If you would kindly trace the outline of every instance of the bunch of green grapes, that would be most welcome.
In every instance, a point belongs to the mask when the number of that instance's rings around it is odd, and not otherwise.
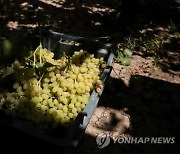
[[[25,119],[30,120],[38,124],[43,124],[46,128],[51,127],[56,127],[59,125],[64,125],[73,122],[76,118],[79,112],[83,110],[88,102],[92,90],[96,90],[97,92],[101,92],[101,89],[104,83],[100,80],[100,76],[106,65],[103,58],[95,58],[94,55],[82,50],[74,52],[74,54],[68,60],[64,57],[58,60],[53,60],[53,53],[44,49],[42,51],[38,50],[35,54],[35,63],[44,62],[53,62],[57,64],[46,68],[45,72],[40,76],[37,77],[37,75],[29,79],[25,78],[21,79],[21,81],[17,80],[13,85],[14,91],[6,94],[6,98],[3,105],[5,110],[8,115],[12,115],[14,117],[19,117]],[[62,69],[61,65],[66,65],[66,67]]]

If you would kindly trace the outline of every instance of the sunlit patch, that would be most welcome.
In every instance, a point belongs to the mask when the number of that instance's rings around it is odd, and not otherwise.
[[[39,25],[35,24],[21,24],[20,27],[26,27],[31,28],[35,28]]]
[[[63,0],[59,1],[60,0],[38,0],[40,1],[47,4],[54,6],[57,8],[59,8],[63,6],[63,4],[67,1]]]
[[[88,6],[83,4],[82,7],[88,9],[88,12],[92,14],[93,13],[99,13],[103,15],[105,13],[109,13],[116,12],[116,10],[111,8],[105,7],[107,8],[102,7],[102,8],[99,6]]]
[[[77,8],[73,7],[63,7],[64,10],[75,10]]]
[[[33,6],[27,2],[25,2],[20,5],[23,10],[30,10],[28,9],[33,8]]]
[[[110,78],[121,79],[123,81],[126,86],[130,85],[129,84],[130,78],[131,78],[132,70],[127,66],[123,66],[117,63],[113,63],[113,68],[110,75],[112,77]]]
[[[39,25],[35,24],[19,24],[18,21],[10,21],[7,23],[7,27],[11,28],[10,29],[10,30],[17,29],[24,27],[31,28],[35,28]]]
[[[150,28],[146,28],[141,30],[140,29],[140,33],[145,34],[143,33],[151,32],[154,30]]]
[[[144,28],[139,31],[141,34],[144,34],[148,32],[152,32],[156,31],[163,32],[169,32],[169,28],[160,26],[153,28],[148,27]]]
[[[29,5],[29,3],[27,2],[25,2],[21,4],[21,7],[25,7]]]
[[[94,114],[91,119],[86,130],[86,133],[90,135],[95,137],[99,134],[104,132],[105,131],[111,135],[120,135],[125,133],[126,131],[130,126],[130,116],[125,114],[123,111],[111,108],[108,107],[108,109],[104,107],[98,106],[100,107],[97,107],[94,113]]]
[[[18,21],[10,21],[7,23],[7,27],[8,27],[12,30],[13,29],[17,29],[19,25]]]

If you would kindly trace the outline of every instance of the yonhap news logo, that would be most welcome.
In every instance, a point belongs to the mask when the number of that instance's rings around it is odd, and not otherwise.
[[[175,142],[175,137],[127,137],[125,136],[113,137],[113,135],[111,136],[107,133],[102,133],[98,135],[97,134],[96,141],[96,142],[99,148],[103,148],[109,145],[112,140],[112,143],[117,144],[115,143],[122,144],[174,144]]]
[[[110,135],[105,133],[100,133],[102,134],[97,135],[96,140],[96,142],[99,148],[103,148],[109,145],[110,143]]]

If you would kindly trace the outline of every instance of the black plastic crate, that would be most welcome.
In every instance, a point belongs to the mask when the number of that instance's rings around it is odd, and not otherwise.
[[[62,137],[58,137],[58,133],[57,136],[46,133],[43,132],[29,124],[27,121],[14,119],[7,117],[1,112],[0,118],[0,122],[4,125],[15,128],[19,130],[29,134],[29,135],[34,136],[58,146],[62,146],[67,147],[67,153],[71,153],[75,147],[76,147],[90,120],[96,107],[104,89],[104,85],[100,93],[98,93],[94,90],[91,94],[90,98],[84,110],[79,113],[75,121],[68,129],[66,134]],[[55,54],[55,58],[61,57],[62,53],[65,51],[67,55],[71,55],[75,52],[73,51],[78,51],[81,49],[88,51],[89,53],[93,53],[96,57],[104,57],[104,58],[107,63],[107,64],[111,64],[113,60],[114,56],[114,49],[112,45],[112,44],[107,43],[97,42],[80,37],[72,36],[52,31],[47,31],[49,32],[43,32],[40,38],[39,37],[35,37],[32,35],[30,40],[23,49],[30,50],[34,50],[37,46],[38,45],[31,42],[35,42],[38,43],[40,39],[41,40],[42,46],[54,52]],[[107,66],[107,67],[103,72],[101,76],[101,80],[105,82],[109,75],[111,71],[111,66]]]

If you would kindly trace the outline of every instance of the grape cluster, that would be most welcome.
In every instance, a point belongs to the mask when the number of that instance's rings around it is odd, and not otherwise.
[[[103,83],[100,79],[100,76],[103,70],[106,66],[106,64],[102,58],[95,58],[94,55],[82,50],[78,51],[75,51],[73,55],[69,57],[65,55],[61,58],[57,60],[53,60],[53,53],[42,48],[34,53],[35,54],[31,58],[34,64],[38,64],[42,65],[43,63],[48,62],[53,63],[53,65],[46,67],[41,75],[38,75],[38,73],[34,73],[33,77],[29,78],[25,78],[22,73],[22,77],[13,84],[13,92],[9,92],[6,94],[6,98],[3,105],[6,113],[15,117],[19,117],[25,119],[30,120],[38,124],[44,124],[45,127],[57,127],[59,124],[64,125],[73,122],[76,118],[79,112],[83,110],[88,102],[92,90],[95,90],[100,93]]]

